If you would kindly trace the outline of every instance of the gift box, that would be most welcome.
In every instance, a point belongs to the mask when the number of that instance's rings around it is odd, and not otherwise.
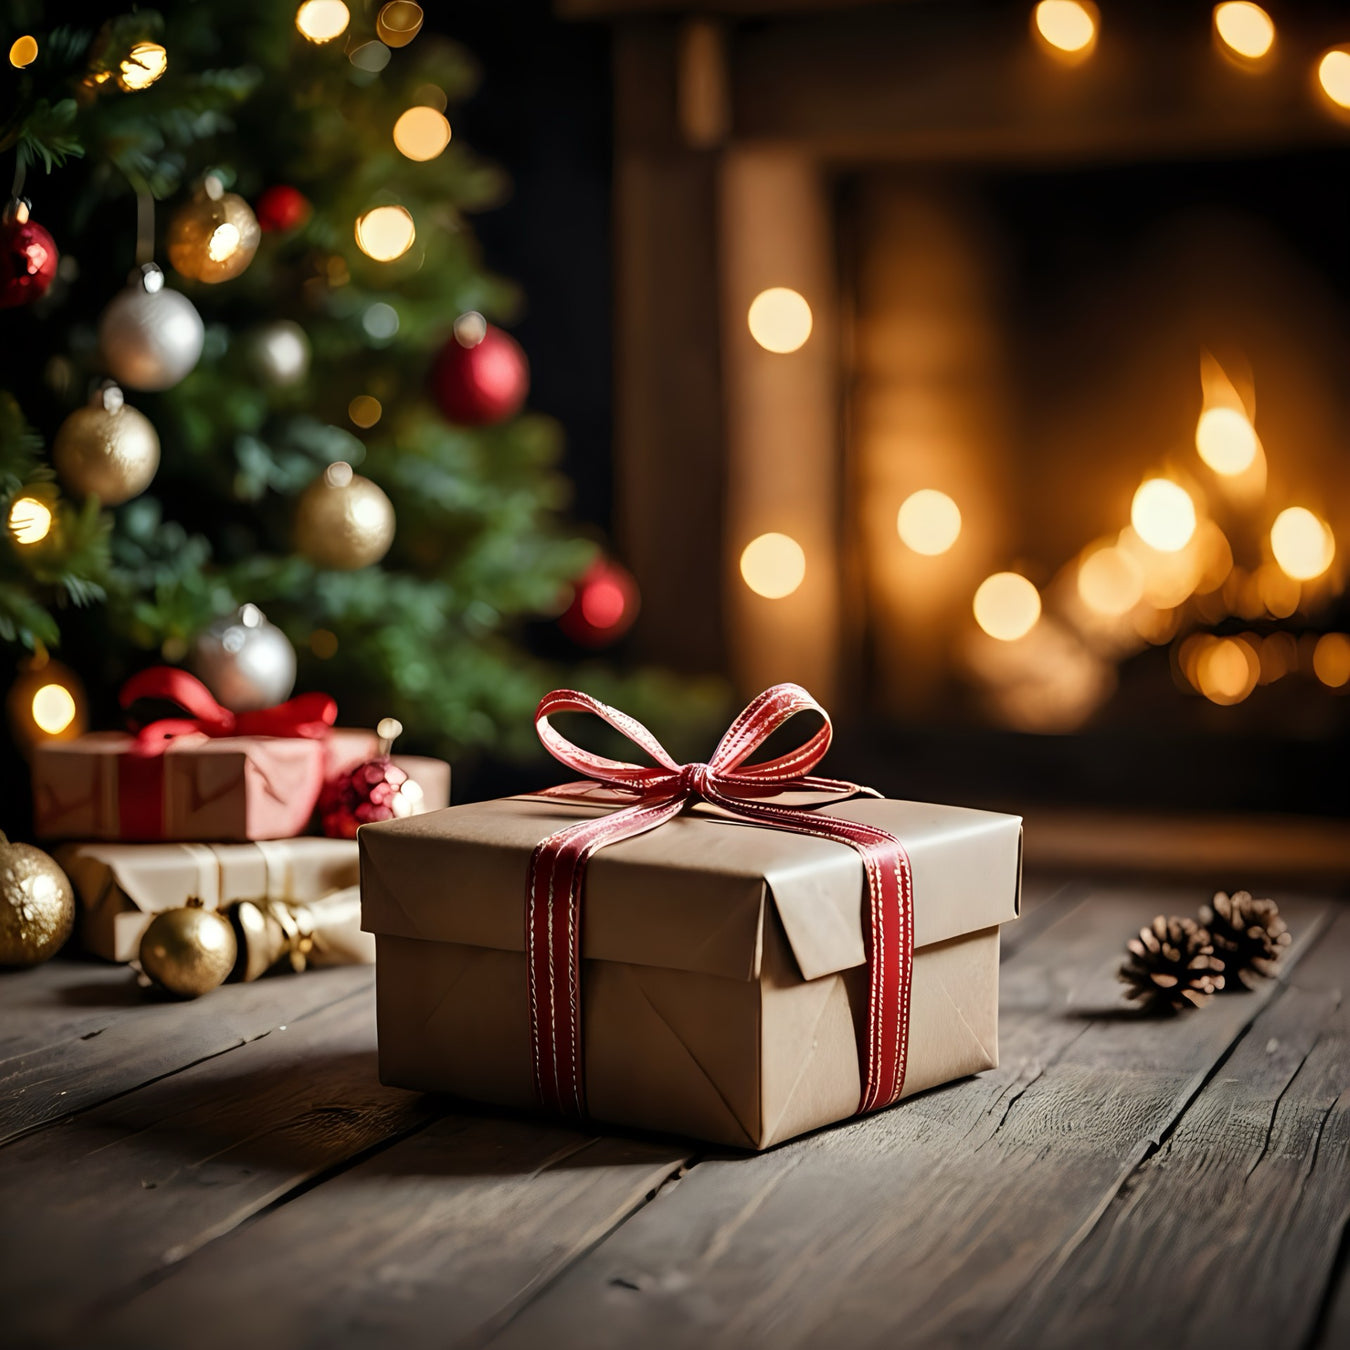
[[[325,778],[348,771],[380,754],[380,741],[376,731],[357,728],[334,727],[324,741]],[[451,767],[448,762],[431,757],[397,754],[391,754],[392,763],[403,770],[422,790],[424,809],[435,810],[447,807],[450,797]]]
[[[239,902],[312,904],[355,885],[360,874],[356,841],[319,838],[294,839],[235,844],[159,843],[82,843],[61,845],[53,854],[70,878],[79,899],[81,940],[88,951],[107,959],[125,962],[137,958],[142,934],[157,912],[181,906],[195,896],[208,908],[225,909]]]
[[[581,797],[517,797],[365,826],[360,832],[363,926],[376,935],[379,1063],[383,1082],[517,1108],[536,1107],[756,1149],[997,1064],[998,927],[1019,913],[1021,818],[961,808],[872,798],[796,808],[794,794],[766,795],[763,774],[744,804],[731,801],[755,770],[721,770],[713,763],[653,770],[606,761],[654,805],[632,806],[626,819]],[[539,1029],[570,1001],[580,1042],[575,1092],[559,1091],[559,1039],[545,1040]],[[878,1057],[892,1066],[892,1092],[868,1103]],[[877,895],[893,899],[898,919],[878,925]],[[562,856],[562,871],[538,871],[543,855]],[[578,961],[562,956],[573,924]],[[802,788],[852,787],[802,778]],[[883,857],[899,885],[888,892]],[[879,1052],[871,1038],[890,1027]],[[554,904],[568,888],[575,905]]]

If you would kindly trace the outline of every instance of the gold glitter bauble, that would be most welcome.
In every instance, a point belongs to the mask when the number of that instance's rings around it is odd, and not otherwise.
[[[261,235],[257,219],[248,203],[237,194],[224,191],[218,179],[209,176],[202,189],[176,210],[170,222],[168,234],[168,256],[175,269],[185,277],[208,283],[219,283],[236,277],[247,268],[257,250]]]
[[[140,494],[151,483],[160,462],[160,443],[154,427],[147,417],[124,402],[121,390],[112,383],[96,392],[89,405],[70,414],[58,429],[52,449],[52,461],[65,487],[77,496],[97,495],[104,506],[115,506]]]
[[[51,857],[36,847],[24,844],[12,844],[0,831],[0,966],[34,966],[54,955],[71,935],[75,916],[75,902],[72,887],[66,875]]]
[[[160,912],[150,923],[141,940],[139,958],[143,972],[167,992],[183,998],[197,997],[219,986],[229,975],[236,962],[237,946],[233,928],[227,919],[216,911],[202,908],[199,904]]]
[[[298,551],[321,567],[342,570],[354,570],[379,561],[387,552],[394,538],[395,520],[392,505],[383,491],[371,481],[354,473],[349,465],[340,461],[329,465],[323,474],[306,488],[298,501],[293,540]]]

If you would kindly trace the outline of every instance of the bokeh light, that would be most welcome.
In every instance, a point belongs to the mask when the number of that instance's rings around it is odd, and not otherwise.
[[[323,44],[334,40],[345,32],[350,21],[350,15],[347,5],[340,0],[307,0],[298,7],[295,20],[296,28],[309,41],[316,44]]]
[[[381,40],[390,47],[398,48],[406,45],[416,37],[422,26],[424,17],[422,8],[409,0],[389,0],[379,11],[376,21],[376,30]]]
[[[1000,572],[987,577],[976,591],[973,602],[973,611],[980,628],[990,636],[1003,641],[1014,641],[1026,635],[1036,625],[1041,613],[1041,600],[1036,588],[1026,577],[1014,572]]]
[[[392,261],[404,255],[411,247],[415,239],[415,225],[410,212],[399,204],[374,207],[358,218],[355,227],[356,243],[366,255],[377,261]]]
[[[1218,474],[1229,476],[1241,474],[1250,467],[1256,456],[1259,444],[1255,431],[1247,417],[1239,410],[1225,407],[1205,408],[1197,423],[1195,438],[1197,450],[1203,461]]]
[[[1131,509],[1131,520],[1134,530],[1145,543],[1161,552],[1175,552],[1185,547],[1195,533],[1196,517],[1194,502],[1184,488],[1168,479],[1154,478],[1144,482],[1135,493]]]
[[[1213,14],[1215,32],[1225,47],[1235,54],[1248,60],[1259,60],[1269,52],[1275,40],[1276,32],[1274,23],[1263,8],[1246,0],[1228,0],[1215,6]]]
[[[9,528],[16,542],[26,545],[36,544],[46,538],[52,528],[53,514],[47,504],[32,496],[20,496],[12,503],[8,519]]]
[[[9,49],[8,58],[11,65],[16,68],[23,68],[29,65],[36,59],[39,50],[37,40],[30,35],[24,35],[16,39]]]
[[[120,64],[118,83],[123,90],[130,92],[145,89],[160,79],[167,69],[168,60],[165,48],[158,43],[146,41],[135,44]]]
[[[1326,633],[1318,639],[1313,652],[1313,667],[1315,675],[1325,685],[1331,688],[1341,688],[1350,682],[1350,637],[1343,633]]]
[[[450,124],[443,114],[432,107],[414,106],[404,111],[395,122],[392,135],[397,149],[408,159],[419,162],[429,161],[439,156],[450,143],[452,132]]]
[[[780,599],[790,595],[800,587],[806,572],[806,558],[803,550],[796,540],[786,534],[771,532],[757,537],[746,546],[740,557],[740,572],[747,586],[758,595],[770,599]]]
[[[747,321],[752,337],[763,348],[777,354],[788,354],[801,348],[809,338],[813,324],[812,312],[806,299],[797,291],[784,287],[775,287],[763,291],[754,298],[748,310]]]
[[[1245,700],[1255,688],[1260,676],[1259,656],[1245,639],[1226,637],[1212,640],[1202,647],[1195,662],[1195,679],[1200,692],[1213,703],[1222,706],[1232,706]]]
[[[1270,538],[1275,560],[1288,576],[1301,581],[1313,579],[1326,571],[1334,558],[1335,542],[1330,528],[1314,513],[1304,507],[1290,507],[1280,512],[1271,528]]]
[[[1350,109],[1350,51],[1338,48],[1325,53],[1319,62],[1317,74],[1320,85],[1327,97],[1339,107]]]
[[[353,424],[362,429],[367,429],[375,425],[381,418],[383,409],[379,400],[368,394],[361,394],[352,399],[348,407],[348,415]]]
[[[72,692],[63,685],[56,683],[48,683],[41,686],[34,692],[32,700],[32,720],[39,730],[48,735],[55,736],[66,730],[77,717],[77,704]]]
[[[1089,609],[1102,616],[1115,617],[1128,613],[1143,598],[1144,576],[1139,564],[1125,551],[1114,546],[1107,546],[1092,552],[1080,565],[1077,578],[1077,587],[1080,598]]]
[[[1063,53],[1079,55],[1087,54],[1095,44],[1098,22],[1096,7],[1076,0],[1040,0],[1033,13],[1035,29],[1050,46]]]
[[[916,553],[928,556],[936,556],[946,552],[953,546],[960,534],[962,522],[960,511],[955,501],[945,493],[934,489],[921,489],[907,497],[899,509],[897,517],[897,531],[903,543]]]

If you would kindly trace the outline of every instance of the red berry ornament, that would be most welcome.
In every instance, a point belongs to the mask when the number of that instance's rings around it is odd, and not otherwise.
[[[525,354],[512,337],[487,323],[480,314],[470,312],[456,320],[453,334],[436,357],[431,374],[432,393],[448,421],[464,426],[483,426],[503,421],[518,412],[528,393],[529,369]]]
[[[42,226],[29,218],[29,202],[16,199],[9,203],[0,219],[0,308],[12,308],[33,302],[47,291],[55,278],[60,255],[52,235]]]
[[[307,198],[294,187],[282,183],[265,189],[254,204],[254,213],[262,230],[266,232],[287,232],[299,228],[307,222],[312,212],[312,207]]]
[[[332,776],[324,786],[318,805],[321,827],[326,836],[340,838],[355,838],[359,827],[363,824],[418,814],[425,809],[422,789],[400,768],[392,763],[388,753],[393,741],[402,731],[401,724],[391,717],[379,722],[380,752],[376,758]]]
[[[615,641],[630,628],[639,611],[639,594],[636,581],[626,569],[611,560],[602,559],[595,562],[576,584],[572,603],[558,621],[567,637],[585,646],[600,647]]]

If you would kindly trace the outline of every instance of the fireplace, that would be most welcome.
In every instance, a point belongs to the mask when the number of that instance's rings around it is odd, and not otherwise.
[[[1350,746],[1350,613],[1344,589],[1350,538],[1350,123],[1316,80],[1321,55],[1350,34],[1334,7],[1300,6],[1262,59],[1243,57],[1217,35],[1211,5],[1103,5],[1086,47],[1070,60],[1035,31],[1030,3],[720,4],[721,17],[633,14],[660,6],[570,0],[565,9],[616,14],[616,260],[620,530],[644,595],[643,654],[684,669],[724,669],[743,691],[795,678],[837,708],[846,767],[891,792],[1124,804],[1345,811],[1350,789],[1325,783],[1324,767]]]

